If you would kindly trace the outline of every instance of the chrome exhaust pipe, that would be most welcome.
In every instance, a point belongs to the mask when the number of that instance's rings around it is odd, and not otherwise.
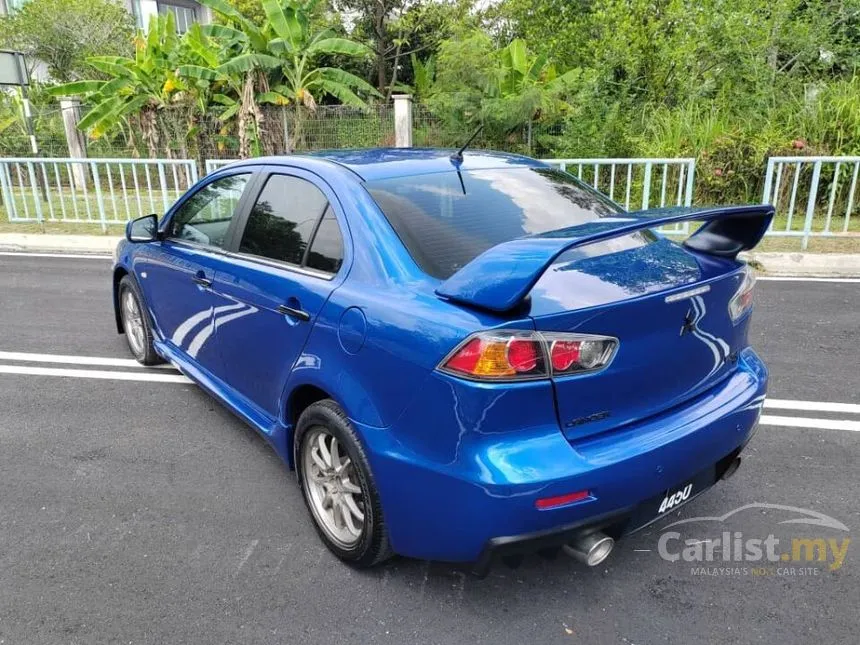
[[[563,549],[568,555],[581,562],[589,566],[596,566],[603,562],[610,554],[614,547],[614,539],[598,531],[593,533],[588,533],[577,538],[571,543],[564,545]]]
[[[741,465],[741,457],[737,456],[729,465],[722,475],[720,480],[726,480],[733,476]]]

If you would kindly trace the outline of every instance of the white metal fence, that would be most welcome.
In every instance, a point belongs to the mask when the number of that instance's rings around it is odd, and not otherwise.
[[[767,164],[762,202],[772,204],[776,211],[776,216],[768,234],[774,236],[802,236],[802,249],[806,249],[811,236],[845,235],[860,231],[856,217],[852,222],[852,216],[857,207],[856,195],[860,165],[860,157],[770,157]]]
[[[695,158],[627,158],[621,159],[585,158],[579,159],[547,159],[543,160],[575,175],[629,210],[647,209],[652,207],[687,206],[692,205],[695,173]],[[690,222],[679,224],[659,229],[667,233],[689,234]]]
[[[0,216],[11,222],[64,222],[97,224],[105,231],[109,224],[119,224],[152,212],[165,212],[198,178],[197,162],[187,159],[102,159],[24,158],[0,158]],[[767,164],[762,202],[774,204],[777,213],[768,235],[801,237],[804,250],[812,236],[860,235],[857,194],[860,162],[859,157],[771,157]],[[550,159],[544,160],[577,176],[629,210],[692,205],[695,176],[695,160],[691,158],[641,159],[598,159]],[[211,173],[235,159],[209,159],[204,162],[205,174]],[[690,223],[663,230],[669,233],[688,234]]]
[[[224,166],[239,160],[237,159],[206,159],[205,162],[205,174],[207,175]]]
[[[165,212],[173,202],[198,180],[197,164],[192,160],[16,158],[2,158],[0,162],[0,195],[7,219],[11,222],[47,222],[88,223],[99,225],[105,231],[108,224],[119,224],[152,212]]]

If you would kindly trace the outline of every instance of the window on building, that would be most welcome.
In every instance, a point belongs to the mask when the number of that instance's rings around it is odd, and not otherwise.
[[[162,1],[158,0],[158,13],[164,15],[169,12],[174,14],[175,24],[177,33],[183,34],[189,29],[191,25],[198,21],[198,11],[199,5],[194,2],[179,0]]]

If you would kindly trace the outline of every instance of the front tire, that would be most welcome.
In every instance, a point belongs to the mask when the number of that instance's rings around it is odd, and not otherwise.
[[[123,328],[129,348],[137,361],[144,365],[156,365],[164,362],[154,349],[151,323],[142,296],[136,283],[131,276],[127,275],[120,280],[118,291],[118,304]]]
[[[297,424],[295,443],[295,462],[303,497],[317,531],[329,550],[346,563],[359,568],[368,568],[385,560],[392,556],[380,500],[366,455],[356,434],[342,409],[333,400],[328,399],[312,404],[302,413]]]

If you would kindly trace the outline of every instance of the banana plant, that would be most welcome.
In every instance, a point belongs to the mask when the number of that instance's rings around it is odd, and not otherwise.
[[[79,122],[78,127],[94,138],[123,129],[134,131],[133,125],[138,126],[151,156],[158,156],[160,139],[157,124],[157,112],[168,106],[188,101],[189,97],[184,82],[176,73],[182,54],[172,12],[151,20],[146,35],[139,31],[135,38],[135,53],[133,58],[116,56],[100,56],[87,59],[88,64],[107,76],[109,80],[84,80],[58,85],[47,91],[54,96],[81,96],[93,106]]]
[[[265,118],[259,104],[293,105],[296,109],[296,126],[300,123],[300,109],[315,110],[318,100],[329,94],[345,104],[361,107],[366,105],[356,92],[379,96],[375,89],[359,77],[336,68],[315,65],[317,58],[325,55],[370,56],[370,50],[364,45],[339,37],[329,30],[313,30],[308,19],[316,0],[303,3],[292,0],[263,0],[262,5],[268,20],[263,27],[258,26],[225,0],[200,0],[203,4],[215,11],[226,24],[206,25],[201,35],[223,46],[216,57],[197,64],[181,66],[178,71],[180,76],[210,83],[228,90],[214,95],[213,100],[226,108],[221,115],[222,121],[236,116],[239,122],[240,156],[247,157],[263,141],[264,152],[271,152],[265,132]]]
[[[559,75],[554,65],[543,55],[534,55],[529,51],[524,40],[516,39],[497,52],[496,86],[490,88],[490,95],[507,103],[509,113],[513,113],[515,121],[521,122],[525,120],[531,121],[539,117],[542,111],[553,112],[565,104],[561,99],[561,94],[580,78],[580,69],[573,69]]]

